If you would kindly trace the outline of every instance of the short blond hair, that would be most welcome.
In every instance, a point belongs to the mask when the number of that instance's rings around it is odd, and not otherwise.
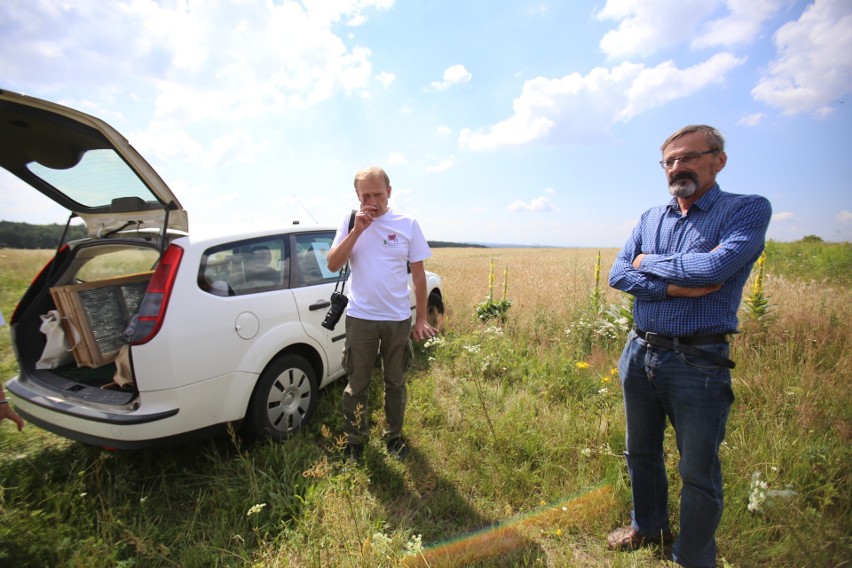
[[[377,166],[370,166],[360,170],[355,174],[354,181],[354,185],[357,191],[357,182],[370,178],[379,177],[383,179],[387,187],[390,187],[389,177],[385,170]]]

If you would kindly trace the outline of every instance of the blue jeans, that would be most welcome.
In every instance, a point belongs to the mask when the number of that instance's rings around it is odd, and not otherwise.
[[[694,356],[649,346],[631,330],[618,365],[623,389],[626,415],[626,455],[633,496],[632,526],[642,535],[651,536],[669,530],[668,501],[668,486],[663,453],[663,442],[667,417],[674,429],[680,458],[678,469],[683,482],[680,512],[680,534],[673,546],[673,558],[678,564],[692,568],[714,567],[716,555],[715,533],[723,512],[723,490],[721,468],[718,452],[725,435],[726,421],[734,398],[729,370]],[[726,343],[696,346],[728,358],[730,346]]]

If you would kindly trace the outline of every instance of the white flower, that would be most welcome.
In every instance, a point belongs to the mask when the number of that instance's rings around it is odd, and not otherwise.
[[[248,510],[247,515],[247,516],[251,516],[258,513],[262,511],[263,507],[264,509],[266,505],[266,503],[260,503],[254,505]]]
[[[405,545],[405,550],[406,554],[411,555],[418,555],[423,552],[422,537],[421,533],[416,535],[412,535],[408,542]]]

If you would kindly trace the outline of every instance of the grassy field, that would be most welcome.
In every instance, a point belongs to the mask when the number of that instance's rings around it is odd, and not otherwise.
[[[614,370],[629,322],[622,318],[627,300],[605,284],[616,249],[600,250],[600,283],[596,286],[597,249],[436,249],[426,266],[444,277],[447,308],[444,335],[420,347],[410,383],[406,428],[414,449],[404,463],[387,459],[379,439],[382,418],[380,381],[374,381],[371,403],[375,431],[362,469],[345,466],[340,455],[342,381],[324,390],[312,425],[285,443],[246,446],[235,436],[164,451],[112,453],[74,443],[29,426],[19,434],[8,421],[0,426],[0,566],[294,566],[518,566],[639,567],[667,565],[658,548],[622,555],[606,550],[605,534],[629,519],[630,497],[624,457],[624,422],[619,382]],[[769,243],[759,311],[742,311],[742,333],[733,343],[735,401],[722,454],[727,508],[718,533],[721,567],[848,566],[852,553],[852,405],[849,397],[852,248],[849,244]],[[0,250],[0,310],[8,320],[23,290],[51,252]],[[510,300],[506,321],[478,321],[476,308],[489,294],[489,271],[493,260],[493,300]],[[677,454],[671,434],[666,440],[673,512],[678,504]],[[5,380],[17,372],[5,328],[0,336],[0,376]]]

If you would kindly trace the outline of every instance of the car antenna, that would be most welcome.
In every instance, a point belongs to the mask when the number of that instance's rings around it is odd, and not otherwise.
[[[292,194],[292,196],[297,202],[305,211],[311,218],[314,222],[315,224],[319,224],[318,222],[313,216],[307,208],[301,203],[295,195],[296,194]]]

